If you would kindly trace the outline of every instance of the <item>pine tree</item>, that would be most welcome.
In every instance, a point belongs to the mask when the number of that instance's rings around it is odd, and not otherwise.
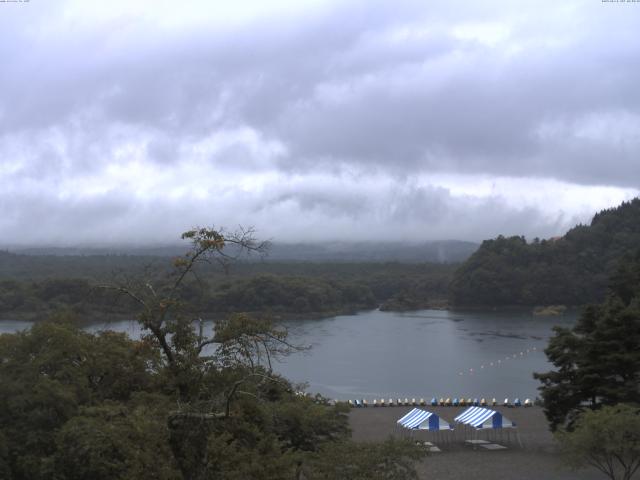
[[[612,277],[608,296],[602,304],[587,307],[573,329],[557,328],[545,352],[556,369],[550,372],[533,374],[543,383],[540,388],[545,408],[545,413],[553,430],[566,424],[570,428],[578,415],[585,409],[596,409],[602,405],[615,405],[619,403],[640,403],[640,312],[640,252],[634,256],[625,258]]]

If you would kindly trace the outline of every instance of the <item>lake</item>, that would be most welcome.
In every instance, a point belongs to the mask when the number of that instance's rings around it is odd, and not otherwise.
[[[489,312],[424,310],[404,313],[373,311],[316,320],[289,321],[282,323],[288,328],[292,343],[311,345],[309,352],[292,355],[273,367],[294,382],[309,382],[308,391],[339,399],[407,397],[441,397],[532,398],[536,397],[538,384],[531,376],[534,371],[542,372],[550,368],[543,351],[552,332],[553,325],[571,326],[577,317],[575,313],[559,317],[533,317],[530,311]],[[93,325],[87,330],[95,331],[107,328],[128,333],[137,338],[141,332],[135,322],[121,321],[108,324]],[[10,332],[29,327],[29,322],[1,321],[0,333]]]

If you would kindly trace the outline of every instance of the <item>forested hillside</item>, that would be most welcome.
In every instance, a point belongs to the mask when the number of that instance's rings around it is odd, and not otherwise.
[[[189,302],[189,308],[211,317],[225,316],[229,312],[251,312],[300,318],[333,315],[373,308],[393,298],[394,309],[403,309],[413,305],[422,306],[445,299],[455,265],[425,263],[421,264],[383,263],[258,262],[236,262],[227,274],[211,265],[202,265],[198,279],[183,283],[182,294]],[[102,284],[122,283],[127,281],[162,278],[170,273],[170,263],[166,257],[137,256],[131,255],[47,256],[18,255],[0,251],[0,319],[40,319],[61,310],[70,310],[83,317],[101,321],[117,316],[131,317],[137,313],[135,304],[125,296],[97,287]]]
[[[459,306],[549,305],[554,304],[579,305],[602,301],[606,292],[607,280],[623,256],[640,248],[640,199],[636,198],[615,208],[604,210],[596,214],[589,225],[579,225],[570,230],[561,238],[546,240],[535,239],[528,243],[524,237],[500,237],[483,242],[479,249],[455,272],[450,291],[451,304]]]

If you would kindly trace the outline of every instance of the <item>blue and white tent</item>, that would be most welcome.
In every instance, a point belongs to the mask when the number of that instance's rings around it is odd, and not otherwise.
[[[415,408],[398,420],[396,423],[405,428],[413,430],[427,430],[431,431],[452,430],[452,429],[449,423],[443,420],[437,415],[431,412],[416,408]]]
[[[454,418],[454,421],[460,423],[467,425],[479,430],[484,429],[515,428],[516,424],[504,417],[500,412],[486,408],[475,406],[465,409],[461,414]]]

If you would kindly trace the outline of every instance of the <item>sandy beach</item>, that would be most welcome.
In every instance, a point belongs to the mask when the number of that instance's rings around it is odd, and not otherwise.
[[[507,418],[517,423],[522,449],[512,435],[511,442],[507,442],[505,435],[502,442],[496,442],[508,447],[506,450],[488,451],[481,449],[476,450],[464,443],[465,435],[459,430],[455,439],[450,442],[441,441],[437,442],[426,432],[417,432],[412,436],[417,440],[427,440],[435,443],[441,448],[442,452],[430,454],[419,466],[420,478],[444,480],[452,479],[505,480],[594,480],[606,478],[595,469],[572,471],[563,465],[541,407],[517,408],[494,407]],[[366,408],[353,408],[349,419],[354,441],[384,440],[390,435],[406,434],[396,428],[396,420],[415,407],[370,407]],[[452,422],[454,417],[463,411],[465,407],[434,407],[428,406],[423,408],[439,415],[448,422]]]

